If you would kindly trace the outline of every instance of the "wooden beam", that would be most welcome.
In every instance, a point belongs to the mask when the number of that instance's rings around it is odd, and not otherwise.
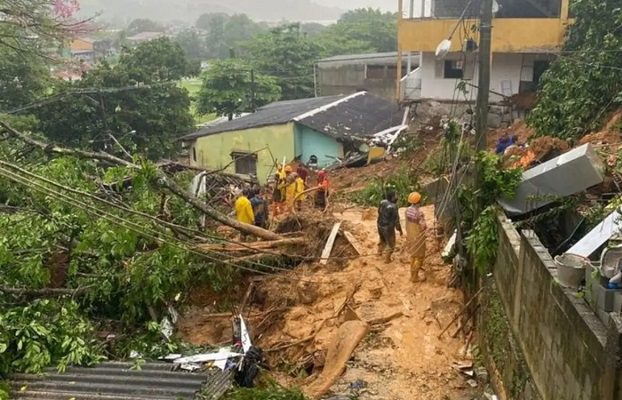
[[[334,245],[335,240],[339,231],[342,222],[337,222],[333,227],[326,244],[321,256],[320,264],[325,265],[327,264]]]
[[[343,233],[345,237],[352,246],[359,256],[364,254],[363,250],[360,245],[360,244],[356,238],[348,231],[344,231]]]

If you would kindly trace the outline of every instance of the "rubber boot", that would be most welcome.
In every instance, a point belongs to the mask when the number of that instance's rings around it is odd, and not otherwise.
[[[392,257],[393,249],[388,249],[385,251],[384,258],[384,263],[386,264],[390,264],[392,261]]]
[[[379,243],[378,246],[377,254],[378,256],[382,256],[384,253],[384,245],[381,243]]]
[[[415,283],[419,281],[418,275],[419,271],[421,268],[423,263],[423,259],[419,257],[413,257],[412,261],[411,262],[411,277],[410,279],[412,283]]]

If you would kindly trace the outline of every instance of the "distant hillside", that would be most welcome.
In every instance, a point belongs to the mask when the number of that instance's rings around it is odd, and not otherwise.
[[[189,22],[193,22],[203,13],[223,12],[231,14],[238,13],[245,13],[254,20],[263,21],[276,21],[280,20],[299,21],[328,20],[336,20],[345,11],[335,7],[319,5],[312,0],[81,0],[83,16],[91,16],[98,12],[102,13],[102,19],[122,24],[136,18],[147,18],[162,21],[180,20]]]

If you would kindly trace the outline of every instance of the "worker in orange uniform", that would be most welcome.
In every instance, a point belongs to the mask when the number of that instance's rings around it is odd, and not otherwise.
[[[255,221],[255,218],[251,201],[249,199],[249,189],[245,189],[244,191],[237,193],[237,197],[234,205],[236,218],[237,221],[245,224],[254,225]],[[246,240],[246,235],[242,233],[242,240]]]
[[[323,170],[318,173],[318,178],[317,189],[315,197],[315,207],[320,209],[323,211],[327,209],[328,203],[329,191],[330,187],[330,183],[328,179],[326,171]]]
[[[426,240],[425,233],[427,228],[425,218],[419,207],[422,197],[419,192],[414,192],[409,195],[408,200],[410,206],[406,211],[406,244],[405,248],[411,258],[411,282],[417,282],[419,270],[422,268],[425,258],[426,252]]]

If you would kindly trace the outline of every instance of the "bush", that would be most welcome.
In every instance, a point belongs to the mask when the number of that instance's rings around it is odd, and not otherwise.
[[[297,389],[288,389],[275,385],[271,385],[270,387],[264,388],[242,388],[236,389],[229,393],[225,398],[225,400],[306,400],[306,399],[303,393]]]
[[[14,371],[33,373],[38,373],[52,363],[57,363],[59,370],[63,371],[68,365],[89,365],[99,361],[103,358],[93,336],[93,329],[89,322],[80,314],[77,304],[70,300],[37,300],[25,307],[13,308],[0,315],[0,374],[7,374]]]
[[[375,177],[366,188],[359,192],[354,193],[352,200],[357,204],[363,206],[378,206],[381,201],[384,197],[386,190],[391,188],[395,190],[398,198],[398,206],[403,207],[408,205],[407,199],[409,194],[414,191],[419,190],[419,185],[415,176],[404,166],[396,173],[387,177]]]

